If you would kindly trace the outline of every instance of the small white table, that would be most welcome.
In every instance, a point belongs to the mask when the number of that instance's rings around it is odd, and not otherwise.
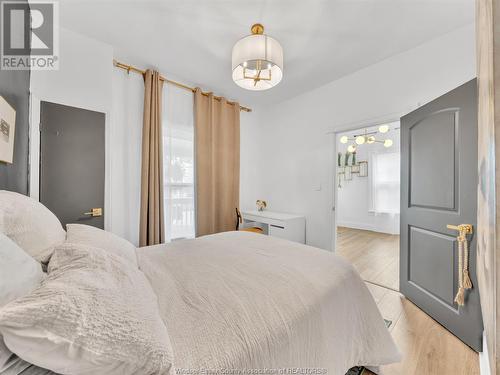
[[[261,228],[265,234],[301,243],[305,243],[305,217],[298,215],[283,213],[269,211],[263,210],[265,211],[250,210],[252,211],[242,211],[243,227],[247,227],[256,226]]]

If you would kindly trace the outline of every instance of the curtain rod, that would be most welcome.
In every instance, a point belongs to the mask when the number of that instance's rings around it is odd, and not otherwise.
[[[144,75],[145,71],[130,65],[125,64],[117,61],[118,60],[113,60],[113,65],[118,68],[125,70],[129,73],[130,71]],[[161,80],[174,85],[181,88],[188,90],[194,93],[196,89],[178,82],[168,79],[163,76],[159,76]],[[240,111],[251,112],[252,110],[251,108],[240,106]],[[220,101],[223,97],[214,96],[215,99]],[[228,101],[229,104],[233,105],[238,104],[234,102]],[[208,93],[202,92],[202,95],[208,96]]]

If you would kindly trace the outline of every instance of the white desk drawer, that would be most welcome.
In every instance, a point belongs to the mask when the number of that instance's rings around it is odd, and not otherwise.
[[[254,215],[245,215],[244,218],[245,220],[250,221],[259,222],[263,222],[270,225],[274,225],[282,227],[283,227],[287,226],[285,221],[269,218],[264,218]]]
[[[266,212],[253,211],[242,211],[244,226],[258,226],[263,229],[263,233],[269,235],[301,243],[305,243],[305,217],[296,215],[265,211]]]
[[[289,239],[290,235],[284,226],[283,226],[271,224],[269,226],[269,235],[272,236],[281,238],[285,239]]]

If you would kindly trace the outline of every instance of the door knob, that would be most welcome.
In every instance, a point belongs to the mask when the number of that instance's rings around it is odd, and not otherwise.
[[[102,208],[92,208],[90,212],[86,212],[82,214],[89,216],[96,217],[102,216]]]

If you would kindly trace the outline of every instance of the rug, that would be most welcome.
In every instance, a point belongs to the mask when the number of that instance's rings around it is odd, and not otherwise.
[[[352,368],[345,374],[348,375],[361,375],[364,373],[365,367],[361,366],[357,366]],[[387,328],[391,327],[392,321],[385,319],[384,320]]]

